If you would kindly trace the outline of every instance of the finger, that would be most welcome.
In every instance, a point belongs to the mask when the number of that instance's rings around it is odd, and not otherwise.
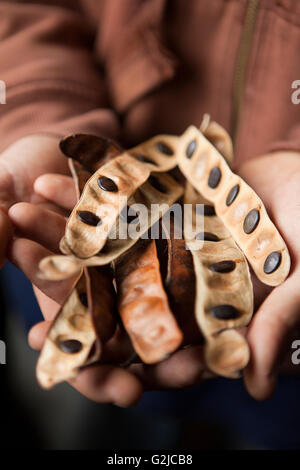
[[[8,244],[12,236],[12,227],[9,219],[5,213],[1,211],[0,212],[0,266],[1,268],[5,261]]]
[[[109,365],[94,365],[82,370],[78,375],[75,380],[70,381],[70,384],[81,393],[91,400],[103,403],[113,403],[122,407],[128,407],[137,403],[142,396],[143,388],[141,383],[136,376],[126,370]]]
[[[134,364],[129,367],[130,371],[137,375],[147,390],[158,389],[183,388],[200,383],[207,378],[215,376],[208,371],[205,365],[204,358],[203,346],[195,346],[180,350],[164,361],[155,365],[148,366],[144,364]]]
[[[66,222],[65,218],[58,214],[43,208],[43,207],[27,203],[18,203],[11,207],[8,212],[10,219],[14,225],[21,234],[24,237],[34,241],[44,246],[50,250],[57,253],[59,252],[59,243],[65,231],[65,226]]]
[[[300,320],[299,275],[295,272],[285,283],[273,290],[264,302],[254,317],[248,331],[248,340],[251,352],[251,357],[250,362],[244,373],[245,383],[246,387],[251,395],[258,400],[263,400],[269,398],[274,392],[276,385],[278,370],[280,365],[281,357],[284,352],[292,334]]]
[[[37,350],[41,350],[45,341],[47,335],[52,323],[51,319],[47,321],[43,321],[36,324],[31,328],[28,334],[28,342],[31,348]]]
[[[38,194],[51,201],[58,205],[70,210],[75,206],[77,200],[75,190],[75,186],[72,177],[56,174],[45,174],[36,179],[34,183],[34,191]]]
[[[8,259],[23,272],[34,285],[52,299],[61,305],[71,290],[76,280],[74,277],[63,281],[57,282],[49,281],[40,278],[39,263],[44,257],[52,255],[50,251],[33,241],[26,239],[19,238],[12,241],[9,246],[8,251]]]
[[[56,316],[61,307],[61,305],[60,304],[49,297],[39,289],[37,287],[33,286],[34,293],[37,299],[39,306],[44,317],[50,320],[54,319]]]

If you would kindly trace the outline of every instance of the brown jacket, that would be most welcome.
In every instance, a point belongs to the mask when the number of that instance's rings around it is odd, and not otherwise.
[[[42,131],[64,134],[74,132],[90,132],[115,138],[125,145],[131,145],[158,133],[180,133],[190,124],[200,125],[203,113],[208,113],[235,135],[235,145],[239,161],[276,149],[300,150],[300,106],[292,103],[292,83],[300,77],[300,2],[295,0],[66,0],[14,1],[0,1],[0,77],[7,85],[6,104],[0,104],[0,150],[22,136]]]

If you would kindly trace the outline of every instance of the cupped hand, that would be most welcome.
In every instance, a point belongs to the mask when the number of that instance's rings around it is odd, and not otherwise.
[[[300,339],[300,235],[300,153],[292,152],[279,152],[260,157],[249,161],[238,170],[241,177],[254,189],[264,202],[271,218],[279,230],[288,246],[291,255],[292,265],[290,275],[283,284],[273,289],[263,302],[256,313],[248,329],[248,339],[251,351],[251,360],[244,374],[246,386],[251,395],[258,399],[265,399],[271,396],[275,388],[278,375],[284,362],[284,371],[299,373],[300,367],[292,364],[292,351],[291,346],[294,339]]]
[[[116,334],[104,347],[100,363],[88,367],[81,371],[71,385],[88,398],[98,402],[112,402],[121,406],[131,406],[139,400],[144,390],[159,389],[182,388],[198,383],[213,375],[205,370],[202,346],[194,346],[180,350],[164,361],[158,364],[149,366],[141,363],[134,363],[125,368],[119,366],[133,355],[133,350],[127,335],[118,328]],[[61,214],[42,205],[34,205],[26,202],[15,204],[9,211],[9,216],[19,236],[11,243],[9,251],[9,259],[24,272],[34,285],[34,289],[44,317],[45,321],[35,325],[29,334],[29,342],[34,349],[41,349],[48,330],[61,305],[71,290],[74,279],[58,282],[52,282],[41,279],[39,275],[39,262],[46,256],[59,252],[59,242],[64,233],[66,220]],[[33,186],[36,196],[53,204],[53,208],[58,206],[70,210],[74,207],[76,200],[73,180],[68,176],[56,174],[46,174],[36,179]]]

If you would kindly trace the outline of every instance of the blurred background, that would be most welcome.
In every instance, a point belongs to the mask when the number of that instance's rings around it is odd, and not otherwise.
[[[42,318],[30,284],[16,268],[7,263],[0,274],[1,297],[0,340],[6,341],[7,365],[0,365],[1,397],[1,420],[4,425],[4,435],[0,443],[1,448],[14,449],[24,448],[29,449],[147,449],[151,450],[182,449],[300,449],[300,378],[282,377],[276,394],[270,402],[257,403],[247,395],[241,380],[216,379],[186,390],[170,392],[147,392],[137,406],[130,409],[121,409],[112,405],[95,404],[82,397],[67,384],[62,384],[49,391],[42,390],[35,380],[35,366],[38,354],[29,348],[26,337],[31,326]]]

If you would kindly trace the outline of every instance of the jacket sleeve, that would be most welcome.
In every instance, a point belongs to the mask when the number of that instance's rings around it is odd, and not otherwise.
[[[288,134],[286,139],[278,141],[274,143],[273,144],[270,149],[272,151],[286,151],[284,150],[300,152],[300,123],[294,126],[293,126]],[[298,106],[299,106],[300,109],[300,103]]]
[[[45,1],[37,2],[15,1],[0,1],[0,77],[2,93],[2,100],[0,106],[0,151],[23,136],[40,132],[47,132],[62,135],[75,132],[87,132],[114,138],[118,136],[119,124],[117,115],[109,106],[104,78],[98,64],[94,61],[92,51],[93,38],[80,10],[75,8],[76,1],[72,1],[73,8],[64,7],[68,2],[55,2]],[[4,83],[6,88],[6,99],[3,98]]]

